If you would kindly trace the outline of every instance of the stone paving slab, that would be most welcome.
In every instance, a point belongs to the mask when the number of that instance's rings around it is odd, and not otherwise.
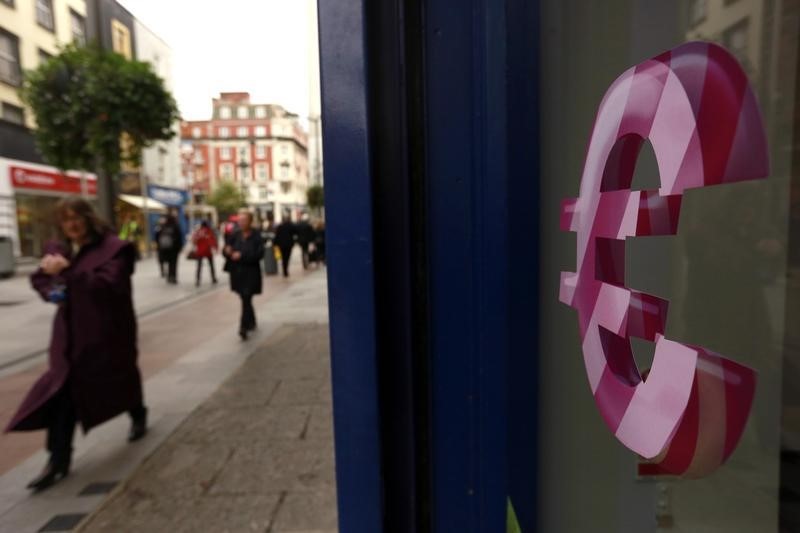
[[[337,524],[327,324],[306,323],[280,326],[246,362],[204,402],[188,416],[172,435],[125,481],[118,486],[108,500],[76,529],[82,533],[162,531],[181,532],[336,533]]]

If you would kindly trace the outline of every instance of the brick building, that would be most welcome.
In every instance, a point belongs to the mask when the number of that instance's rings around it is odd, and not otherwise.
[[[221,180],[229,180],[241,187],[247,198],[248,205],[258,210],[262,216],[272,213],[276,220],[281,220],[286,212],[295,218],[305,209],[309,175],[307,146],[308,138],[296,115],[275,104],[252,104],[248,92],[222,93],[212,101],[212,118],[208,120],[182,122],[181,134],[193,183],[193,191],[198,195],[208,194]]]

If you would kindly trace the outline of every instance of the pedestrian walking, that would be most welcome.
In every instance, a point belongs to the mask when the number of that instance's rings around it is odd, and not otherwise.
[[[319,264],[325,264],[326,260],[325,226],[324,221],[320,220],[315,226],[315,261]]]
[[[167,278],[167,282],[171,284],[177,284],[177,261],[184,244],[184,239],[182,231],[174,214],[170,213],[165,219],[164,223],[160,226],[156,236],[156,240],[160,256],[161,256],[168,267]]]
[[[131,279],[135,263],[135,253],[132,245],[113,235],[108,225],[95,214],[90,204],[81,198],[68,198],[59,202],[56,212],[58,240],[47,244],[39,268],[31,277],[32,286],[44,300],[57,305],[49,349],[49,367],[33,386],[7,426],[6,431],[47,430],[47,447],[50,457],[42,473],[27,486],[34,491],[42,491],[69,474],[75,425],[79,423],[85,432],[126,411],[133,421],[127,440],[136,441],[146,433],[147,410],[144,406],[141,377],[137,364],[137,327],[133,304]]]
[[[230,275],[230,286],[232,291],[237,293],[241,299],[242,309],[239,330],[239,334],[242,340],[246,340],[249,333],[256,328],[256,319],[252,301],[254,296],[262,293],[262,277],[260,265],[264,255],[264,247],[260,232],[253,229],[253,215],[248,211],[244,210],[239,213],[239,228],[228,240],[222,254],[226,257],[225,269]]]
[[[276,229],[275,244],[279,247],[281,255],[281,260],[284,278],[289,276],[289,264],[293,247],[294,247],[297,231],[295,225],[289,216],[285,215],[283,219]]]
[[[217,281],[214,264],[213,256],[217,249],[217,238],[207,221],[201,221],[200,227],[194,233],[192,237],[194,259],[197,261],[196,276],[196,286],[200,287],[203,260],[207,258],[211,275],[212,283],[216,285]]]
[[[304,214],[296,226],[297,244],[300,246],[302,255],[302,263],[304,270],[307,270],[309,266],[309,247],[314,243],[316,235],[314,229],[310,223],[308,214]]]

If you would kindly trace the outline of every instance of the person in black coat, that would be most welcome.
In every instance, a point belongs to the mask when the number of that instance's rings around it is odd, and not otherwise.
[[[240,296],[242,305],[239,333],[242,340],[246,340],[249,332],[256,328],[256,319],[252,301],[254,296],[262,293],[262,276],[260,264],[264,254],[264,245],[259,231],[253,230],[253,216],[250,212],[242,210],[239,215],[239,228],[229,239],[223,251],[226,261],[224,270],[230,274],[230,282],[231,290]]]
[[[303,215],[301,221],[297,223],[296,227],[297,241],[302,251],[302,262],[304,270],[308,269],[309,263],[309,247],[315,240],[316,234],[314,229],[310,223],[307,215]]]
[[[163,224],[159,226],[156,236],[159,258],[168,264],[167,282],[173,284],[177,284],[177,261],[184,244],[184,238],[183,233],[174,214],[169,214],[166,218]]]
[[[283,274],[285,278],[289,276],[288,268],[291,255],[295,242],[295,238],[297,234],[297,229],[290,217],[286,216],[283,220],[277,227],[274,242],[279,248],[281,252]]]

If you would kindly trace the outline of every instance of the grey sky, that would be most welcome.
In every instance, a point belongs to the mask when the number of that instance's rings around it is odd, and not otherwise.
[[[307,66],[309,35],[309,2],[303,0],[118,0],[137,18],[168,43],[172,51],[174,92],[184,119],[195,120],[210,118],[211,98],[223,91],[249,91],[254,103],[277,103],[302,116],[308,113],[308,95]]]

